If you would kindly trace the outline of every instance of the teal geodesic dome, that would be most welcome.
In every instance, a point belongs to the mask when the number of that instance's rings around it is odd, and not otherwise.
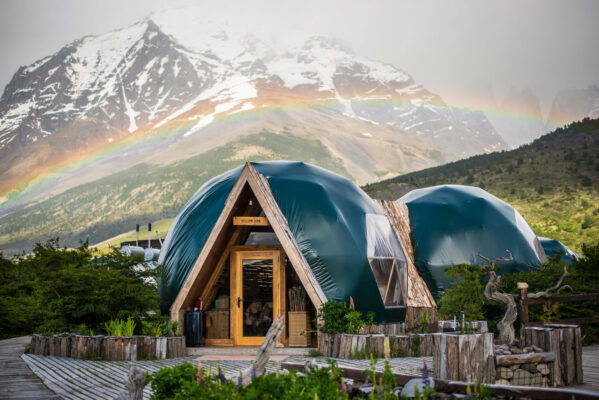
[[[539,240],[544,250],[547,257],[559,257],[560,261],[573,265],[578,259],[579,261],[580,256],[565,245],[557,240],[543,237],[539,237]]]
[[[514,262],[508,263],[500,262],[501,267],[499,274],[522,270],[529,270],[542,264],[546,259],[545,253],[537,237],[525,220],[513,207],[480,188],[460,185],[443,185],[410,191],[398,200],[405,203],[409,211],[412,243],[416,265],[420,274],[426,282],[431,292],[436,298],[450,286],[451,281],[444,273],[445,269],[455,264],[483,265],[484,261],[477,256],[477,252],[491,259],[507,257],[506,250],[510,250],[514,258]]]
[[[285,217],[295,240],[327,300],[347,301],[353,296],[357,309],[364,312],[374,311],[378,322],[391,322],[404,321],[405,308],[386,308],[379,292],[379,287],[369,263],[368,256],[372,249],[372,240],[366,237],[371,221],[386,222],[385,230],[392,232],[384,213],[377,204],[356,185],[348,179],[321,168],[301,162],[277,161],[251,163],[254,169],[266,178],[274,198]],[[164,273],[159,284],[162,311],[166,312],[173,302],[186,279],[206,242],[243,167],[239,167],[214,178],[206,183],[198,190],[177,215],[162,247],[159,262],[165,266]]]

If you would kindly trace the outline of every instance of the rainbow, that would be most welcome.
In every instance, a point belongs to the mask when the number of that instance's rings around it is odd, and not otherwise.
[[[93,149],[68,156],[55,163],[45,171],[34,176],[26,176],[14,184],[10,191],[0,196],[0,216],[9,213],[33,200],[39,195],[62,179],[78,174],[92,167],[105,166],[131,152],[142,152],[157,149],[182,137],[186,133],[191,133],[198,124],[197,120],[185,118],[190,112],[159,126],[146,126],[124,138],[110,143],[106,142],[98,145]],[[321,107],[329,107],[343,111],[343,107],[336,98],[313,100],[297,95],[282,99],[278,96],[275,103],[241,111],[242,100],[237,107],[215,116],[210,126],[226,121],[232,121],[239,123],[258,120],[270,114],[300,111]],[[511,109],[499,108],[492,102],[486,102],[482,110],[487,114],[530,122],[540,122],[537,117],[525,113],[515,107]],[[368,99],[361,103],[361,107],[376,108],[395,107],[401,109],[410,99],[384,98]],[[440,97],[435,96],[427,100],[427,104],[437,107],[447,107]]]

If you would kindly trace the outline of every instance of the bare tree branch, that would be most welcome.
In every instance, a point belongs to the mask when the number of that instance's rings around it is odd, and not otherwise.
[[[544,291],[532,294],[528,294],[528,298],[539,298],[543,297],[546,298],[551,296],[554,294],[560,294],[561,290],[568,289],[574,292],[572,288],[568,285],[562,285],[563,280],[570,275],[567,270],[567,268],[564,264],[564,272],[558,281],[557,284],[549,288]]]

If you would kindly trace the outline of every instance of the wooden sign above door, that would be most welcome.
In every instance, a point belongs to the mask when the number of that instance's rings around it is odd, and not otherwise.
[[[233,225],[238,226],[268,226],[269,224],[268,219],[265,217],[246,217],[236,216],[234,217],[233,218]]]

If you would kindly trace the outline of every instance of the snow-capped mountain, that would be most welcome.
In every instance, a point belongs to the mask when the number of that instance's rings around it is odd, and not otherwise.
[[[166,130],[177,131],[168,143],[171,159],[184,157],[198,144],[203,152],[214,137],[197,139],[197,132],[210,126],[212,134],[224,140],[233,140],[235,133],[218,131],[216,124],[225,117],[260,109],[293,110],[300,107],[313,113],[303,121],[308,126],[315,121],[324,129],[361,132],[362,139],[379,135],[378,149],[383,148],[386,136],[399,138],[392,148],[404,143],[424,149],[441,152],[445,160],[457,157],[503,149],[508,147],[482,113],[449,107],[439,96],[431,93],[398,68],[357,55],[337,40],[326,37],[306,37],[282,48],[275,46],[256,36],[191,19],[181,14],[166,13],[149,18],[130,27],[98,36],[85,37],[69,44],[54,54],[18,70],[5,89],[0,101],[0,194],[7,192],[19,182],[41,173],[71,157],[105,147],[116,146],[126,147],[126,141],[142,135],[154,135]],[[350,160],[347,152],[336,148],[339,139],[322,140],[362,182],[375,179],[375,170],[422,167],[437,162],[419,153],[418,160],[402,160],[401,166],[361,165],[360,160]],[[121,167],[148,157],[159,149],[138,152],[134,161],[122,162]],[[172,153],[185,148],[185,155]]]
[[[553,129],[575,121],[580,120],[586,117],[593,118],[599,118],[599,85],[592,85],[583,89],[576,89],[572,88],[563,90],[558,93],[553,100],[551,108],[547,118],[547,129]]]

